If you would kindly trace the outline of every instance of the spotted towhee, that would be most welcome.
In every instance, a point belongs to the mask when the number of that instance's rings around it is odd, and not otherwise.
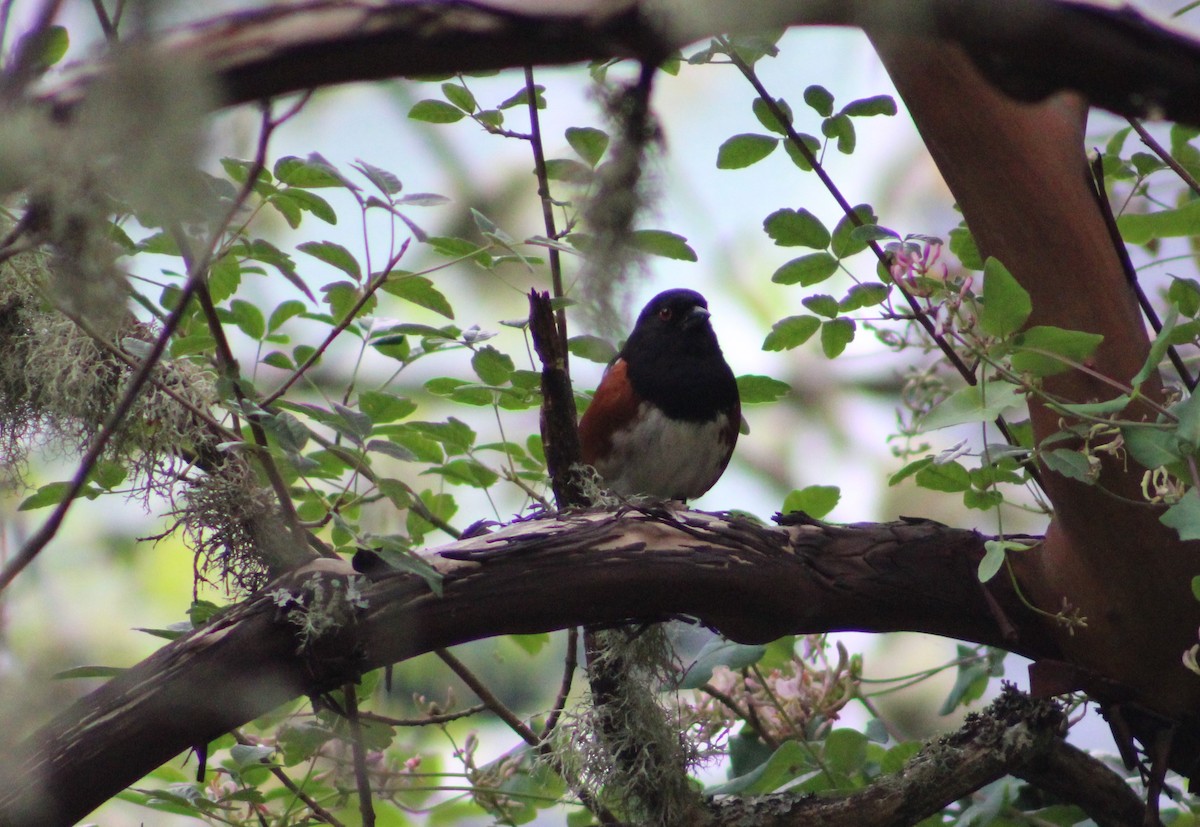
[[[706,299],[695,291],[675,288],[656,295],[642,311],[623,349],[608,367],[579,425],[583,460],[597,470],[611,490],[619,494],[682,500],[697,498],[714,485],[729,462],[739,432],[740,402],[735,376],[723,356],[710,322]]]

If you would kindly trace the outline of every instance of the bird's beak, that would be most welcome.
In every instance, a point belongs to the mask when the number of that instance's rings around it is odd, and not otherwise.
[[[684,322],[684,328],[690,328],[705,323],[711,316],[710,311],[706,308],[697,306],[690,311]]]

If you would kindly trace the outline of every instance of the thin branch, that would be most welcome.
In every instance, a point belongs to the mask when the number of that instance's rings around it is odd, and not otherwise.
[[[366,749],[358,713],[356,687],[352,682],[343,686],[343,694],[345,706],[345,715],[350,731],[350,739],[362,827],[374,827],[376,819],[373,803],[373,795],[367,766]]]
[[[834,182],[816,156],[796,131],[786,113],[761,82],[753,68],[742,59],[725,37],[717,37],[718,41],[732,62],[754,88],[760,99],[785,131],[789,141],[811,167],[849,221],[857,227],[863,226],[864,222]],[[894,285],[910,306],[914,318],[962,378],[971,386],[977,385],[979,380],[975,372],[937,330],[935,324],[922,309],[914,296],[897,281]],[[1009,445],[1020,445],[1018,439],[1002,416],[997,416],[993,423]],[[886,268],[890,263],[890,257],[874,239],[867,244],[879,262]],[[1045,491],[1040,471],[1034,463],[1028,463],[1024,466],[1031,479]]]
[[[1160,158],[1195,194],[1200,195],[1200,182],[1168,152],[1145,127],[1139,119],[1131,117],[1127,120],[1146,146]]]
[[[537,104],[537,98],[532,66],[525,66],[524,71],[526,95],[531,127],[529,141],[534,157],[539,199],[547,238],[553,240],[558,238],[554,214]],[[547,247],[553,295],[558,300],[566,295],[563,283],[560,251],[554,245]],[[561,340],[562,368],[569,376],[569,354],[567,344],[568,332],[565,306],[557,309],[558,334]]]
[[[360,719],[384,724],[395,727],[415,727],[447,723],[477,714],[488,709],[487,704],[479,704],[455,712],[425,716],[426,717],[409,719],[397,718],[360,710],[359,715]]]
[[[280,782],[286,788],[310,810],[315,817],[335,827],[346,827],[343,823],[325,809],[314,799],[302,789],[278,766],[270,766],[270,771]],[[246,746],[256,746],[257,744],[244,736],[241,732],[235,729],[231,732],[237,743]]]
[[[536,733],[503,703],[465,664],[446,649],[437,649],[436,654],[476,695],[484,704],[529,745],[535,747],[539,746],[540,740]]]
[[[1094,195],[1110,239],[1119,260],[1129,286],[1134,293],[1140,307],[1156,334],[1162,333],[1163,325],[1152,303],[1141,286],[1138,275],[1118,226],[1108,197],[1103,165],[1103,158],[1098,152],[1090,165]],[[1189,391],[1193,391],[1197,384],[1196,378],[1192,376],[1175,347],[1169,346],[1167,352],[1172,364]],[[1130,119],[1130,123],[1140,128],[1135,119]]]
[[[262,400],[261,405],[267,407],[279,398],[320,359],[328,348],[356,318],[360,311],[386,282],[392,271],[407,250],[411,239],[406,239],[399,250],[376,276],[370,280],[359,298],[338,323],[331,330],[319,346],[284,382],[281,386]]]
[[[106,39],[110,44],[115,43],[117,39],[117,30],[112,19],[105,8],[102,0],[92,0],[92,5],[96,15],[97,20]]]
[[[552,734],[562,714],[573,683],[573,677],[578,664],[578,651],[579,631],[578,627],[571,626],[567,631],[567,651],[564,659],[563,674],[558,693],[542,731],[540,738],[543,742]]]
[[[4,590],[36,557],[57,533],[73,503],[86,484],[91,471],[135,403],[142,389],[165,352],[170,340],[186,313],[191,299],[202,286],[219,239],[252,194],[259,172],[265,167],[267,146],[271,134],[282,121],[272,120],[269,105],[262,108],[262,128],[256,154],[246,179],[200,254],[193,259],[174,309],[168,316],[150,351],[131,378],[124,394],[103,424],[84,455],[62,499],[44,523],[0,573],[0,593]]]

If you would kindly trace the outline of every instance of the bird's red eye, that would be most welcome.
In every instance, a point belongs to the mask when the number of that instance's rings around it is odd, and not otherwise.
[[[663,307],[665,308],[660,309],[658,313],[659,318],[663,321],[669,321],[672,317],[673,313],[672,309],[668,307]]]

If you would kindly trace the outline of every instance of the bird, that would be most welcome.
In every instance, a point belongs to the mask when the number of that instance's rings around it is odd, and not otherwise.
[[[742,419],[737,381],[723,355],[710,321],[707,300],[695,290],[676,288],[658,294],[643,308],[625,345],[608,366],[579,424],[583,463],[594,467],[610,490],[619,495],[685,501],[699,497],[714,485],[730,462]]]

